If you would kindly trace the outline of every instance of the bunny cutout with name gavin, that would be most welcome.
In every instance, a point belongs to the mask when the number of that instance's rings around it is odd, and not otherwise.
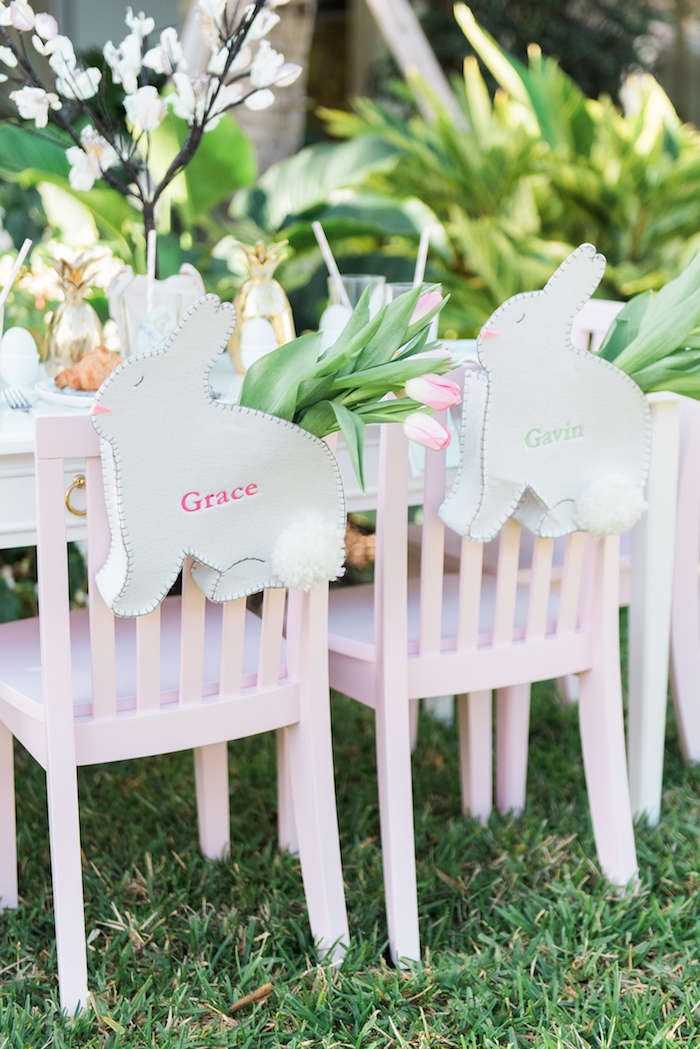
[[[622,532],[634,525],[646,508],[644,492],[651,451],[651,421],[646,398],[632,379],[608,361],[572,345],[570,337],[573,319],[594,291],[604,274],[605,260],[592,245],[583,244],[566,259],[541,291],[516,295],[495,311],[481,330],[476,347],[483,370],[466,373],[459,471],[454,487],[440,509],[440,517],[453,530],[478,542],[493,539],[509,516],[514,517],[541,537],[556,537],[581,529],[596,537]]]
[[[212,601],[232,600],[270,587],[289,586],[304,590],[342,574],[345,515],[343,490],[336,460],[325,443],[289,421],[212,398],[207,374],[227,344],[236,318],[232,305],[208,294],[192,306],[161,350],[128,358],[111,373],[96,395],[92,411],[94,426],[100,436],[111,544],[108,560],[95,578],[103,598],[117,616],[145,615],[157,606],[174,583],[188,554],[194,558],[192,577]]]

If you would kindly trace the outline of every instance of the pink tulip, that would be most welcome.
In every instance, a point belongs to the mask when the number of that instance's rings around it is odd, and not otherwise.
[[[405,387],[407,396],[437,411],[451,407],[461,402],[461,391],[455,383],[444,377],[429,373],[406,380]]]
[[[442,302],[442,296],[437,292],[429,292],[420,296],[413,314],[411,318],[411,324],[415,323],[430,312]]]
[[[408,438],[416,443],[434,451],[442,450],[450,444],[451,436],[450,431],[431,416],[421,412],[415,412],[405,418],[403,425],[404,432]]]

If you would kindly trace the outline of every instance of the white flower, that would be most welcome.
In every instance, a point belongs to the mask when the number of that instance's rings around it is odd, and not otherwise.
[[[139,44],[143,42],[144,37],[148,36],[155,28],[155,20],[151,17],[146,17],[143,12],[139,12],[138,15],[134,15],[131,7],[127,7],[127,13],[125,18],[125,22],[132,32],[132,34],[138,38]]]
[[[246,71],[251,64],[252,58],[252,52],[250,47],[247,46],[242,48],[229,67],[227,72],[232,75]],[[207,67],[207,71],[212,74],[219,76],[223,75],[229,53],[229,48],[225,45],[217,52],[213,54]]]
[[[29,31],[33,29],[35,24],[35,15],[31,6],[24,0],[12,0],[9,11],[10,19],[10,23],[17,31]]]
[[[205,126],[205,131],[213,130],[218,124],[225,111],[230,107],[240,102],[243,97],[243,90],[239,84],[233,83],[234,84],[223,85],[218,92],[210,115]]]
[[[17,66],[17,58],[11,48],[4,46],[0,46],[0,61],[7,66],[13,68]]]
[[[76,67],[76,58],[73,45],[70,39],[63,35],[58,35],[39,47],[36,42],[39,38],[33,37],[34,47],[42,54],[49,57],[49,65],[58,76],[63,76]]]
[[[194,123],[196,118],[201,118],[203,114],[209,84],[206,78],[198,78],[194,82],[187,74],[178,72],[172,78],[177,92],[168,96],[168,102],[172,104],[173,112],[189,124]]]
[[[223,75],[229,52],[227,47],[222,47],[217,51],[213,52],[211,57],[207,66],[207,72],[214,75],[219,76]]]
[[[200,10],[205,11],[210,14],[213,18],[220,19],[226,5],[226,0],[199,0],[198,6]]]
[[[79,146],[72,146],[66,150],[66,156],[71,166],[69,174],[69,181],[72,188],[76,191],[89,191],[93,187],[96,177],[86,153]]]
[[[0,25],[5,26],[11,26],[11,19],[10,10],[4,6],[4,4],[0,3]]]
[[[284,55],[276,51],[267,40],[262,40],[259,46],[249,72],[251,86],[264,89],[275,82],[277,72],[284,65]]]
[[[154,86],[145,86],[140,88],[133,94],[127,96],[124,100],[124,107],[129,121],[132,126],[138,125],[143,131],[151,131],[157,128],[167,113],[167,102],[159,96],[158,91]]]
[[[69,99],[86,100],[94,96],[97,92],[102,76],[101,71],[94,66],[83,70],[70,69],[65,76],[56,76],[56,90],[64,97]]]
[[[143,59],[143,65],[159,73],[169,76],[183,67],[183,48],[178,38],[177,31],[172,27],[168,27],[161,33],[159,46],[151,49],[146,53]]]
[[[81,140],[82,148],[74,146],[65,151],[71,167],[69,178],[72,189],[79,191],[86,191],[92,188],[96,178],[100,177],[103,171],[117,163],[119,158],[117,153],[110,143],[96,132],[92,126],[87,126],[81,133]]]
[[[282,87],[290,86],[296,81],[303,71],[303,67],[294,63],[285,63],[278,71],[273,84]]]
[[[11,93],[9,97],[17,106],[20,115],[23,119],[34,120],[36,128],[43,128],[47,126],[49,109],[58,110],[63,106],[57,95],[52,92],[46,92],[43,88],[26,86]]]
[[[53,39],[58,33],[58,25],[56,19],[51,15],[47,13],[40,13],[35,15],[35,30],[39,37],[45,40]]]
[[[221,17],[226,4],[226,0],[198,0],[197,13],[203,40],[212,51],[218,51],[220,45],[221,31]]]
[[[273,92],[268,89],[264,89],[255,92],[245,98],[244,103],[247,108],[252,111],[260,111],[268,108],[274,104],[275,98]]]
[[[267,8],[262,8],[254,20],[246,36],[246,42],[253,40],[259,40],[266,36],[280,21],[280,16],[274,13]],[[252,9],[252,5],[246,9],[246,13]]]
[[[135,93],[138,88],[138,77],[142,67],[142,60],[141,41],[137,34],[133,33],[126,36],[117,49],[110,40],[104,45],[103,54],[112,72],[112,78],[115,83],[122,84],[127,95]]]
[[[8,81],[8,76],[4,74],[0,73],[0,83],[3,83]]]

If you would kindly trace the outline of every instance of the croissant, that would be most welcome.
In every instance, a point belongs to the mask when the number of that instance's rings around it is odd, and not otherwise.
[[[73,389],[90,391],[97,390],[106,378],[122,360],[120,355],[109,350],[104,346],[98,346],[97,348],[83,356],[75,366],[66,369],[56,375],[55,380],[56,386],[60,388],[69,387]]]

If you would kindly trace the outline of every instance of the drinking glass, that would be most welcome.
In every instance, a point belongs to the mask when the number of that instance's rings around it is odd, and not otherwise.
[[[354,309],[366,288],[370,287],[370,315],[373,316],[382,306],[384,302],[384,291],[386,280],[385,276],[373,274],[349,274],[342,276],[342,282],[347,294],[352,308]],[[329,276],[328,281],[329,304],[333,305],[341,302],[339,290],[334,279]]]

